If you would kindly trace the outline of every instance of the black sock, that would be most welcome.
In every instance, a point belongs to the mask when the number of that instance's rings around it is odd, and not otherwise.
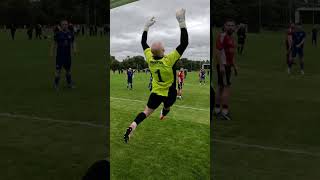
[[[73,84],[72,83],[71,75],[72,74],[68,73],[66,75],[66,80],[68,84],[69,85]]]
[[[167,110],[163,108],[162,111],[162,115],[165,116],[170,112],[170,108],[169,110]]]
[[[240,54],[244,53],[243,52],[244,47],[242,45],[241,47]]]
[[[292,64],[292,59],[290,62],[289,60],[288,67],[290,69],[291,69],[293,62]]]
[[[144,112],[142,112],[138,114],[134,121],[134,123],[135,121],[138,126],[145,118],[146,120],[146,116]]]
[[[304,70],[304,62],[300,62],[300,69],[303,70]]]

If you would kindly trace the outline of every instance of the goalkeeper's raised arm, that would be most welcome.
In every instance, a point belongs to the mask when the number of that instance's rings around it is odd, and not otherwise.
[[[149,46],[147,43],[147,34],[149,29],[155,22],[155,17],[150,18],[147,22],[146,22],[143,33],[141,43],[144,51],[145,50],[150,47]]]
[[[188,45],[189,41],[188,40],[188,34],[186,26],[185,18],[185,14],[186,10],[184,9],[178,9],[176,13],[176,17],[180,27],[181,32],[180,39],[180,43],[178,47],[176,49],[181,56],[186,49]]]

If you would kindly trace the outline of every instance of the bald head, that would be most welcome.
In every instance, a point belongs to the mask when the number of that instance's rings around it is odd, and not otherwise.
[[[152,43],[151,48],[151,52],[152,52],[154,56],[158,57],[162,57],[164,56],[164,52],[165,52],[163,43],[159,41],[155,41],[157,42]]]

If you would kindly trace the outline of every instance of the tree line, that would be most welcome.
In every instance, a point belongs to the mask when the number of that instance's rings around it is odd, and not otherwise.
[[[307,1],[303,0],[215,0],[211,3],[213,3],[212,16],[212,25],[220,27],[223,25],[225,18],[232,18],[236,20],[236,22],[249,24],[249,29],[254,29],[259,28],[256,26],[260,26],[260,21],[262,27],[269,28],[280,28],[286,26],[291,22],[294,22],[294,14],[296,9],[300,7],[313,7],[312,0]],[[314,5],[318,7],[319,6],[318,1],[314,1],[315,3]]]
[[[122,61],[117,60],[114,56],[110,56],[110,61],[111,59],[110,65],[110,69],[113,71],[121,70],[126,69],[132,68],[133,69],[142,70],[148,68],[148,66],[146,62],[144,57],[139,55],[140,56],[133,56],[131,57],[129,56]],[[203,64],[209,64],[211,63],[207,60],[199,61],[190,60],[186,58],[182,58],[177,62],[175,67],[178,69],[182,68],[187,69],[190,71],[199,71]]]
[[[5,25],[16,24],[14,25],[20,26],[32,24],[54,24],[58,23],[62,19],[66,19],[70,21],[75,24],[95,24],[99,25],[106,24],[109,15],[107,3],[105,0],[0,0],[0,24]]]

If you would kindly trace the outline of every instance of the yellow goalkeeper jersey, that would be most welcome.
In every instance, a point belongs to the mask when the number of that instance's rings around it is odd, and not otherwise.
[[[179,60],[181,56],[178,52],[177,50],[174,50],[170,53],[166,55],[161,59],[155,60],[151,51],[151,48],[147,48],[144,52],[146,59],[148,65],[153,78],[152,83],[152,93],[154,93],[161,96],[168,96],[168,92],[170,87],[171,87],[174,82],[175,74],[175,70],[174,72],[173,67],[178,60]]]

